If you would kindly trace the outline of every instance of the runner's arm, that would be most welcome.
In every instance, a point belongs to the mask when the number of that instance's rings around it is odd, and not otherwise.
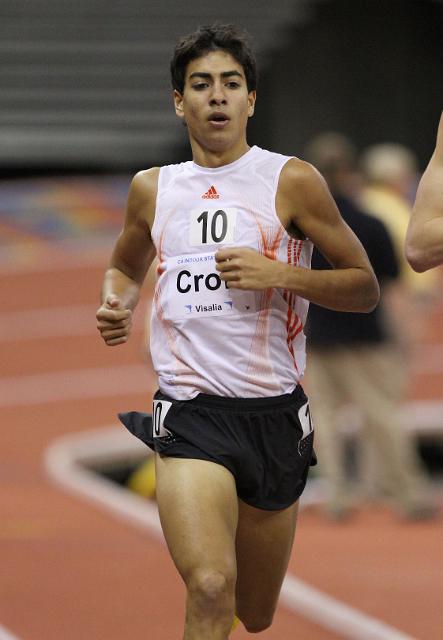
[[[415,271],[422,272],[443,263],[443,113],[442,113],[438,130],[436,146],[433,154],[419,184],[406,238],[405,252],[407,260]]]
[[[323,178],[312,166],[294,158],[286,164],[281,175],[276,208],[290,211],[292,221],[301,232],[312,241],[332,266],[333,270],[313,270],[294,266],[270,259],[251,249],[223,249],[217,252],[216,258],[221,277],[229,283],[229,287],[245,289],[261,289],[272,287],[292,290],[302,297],[324,307],[339,311],[370,312],[377,304],[379,297],[379,287],[365,250],[355,235],[341,217]]]
[[[132,182],[129,193],[124,225],[113,251],[108,269],[105,273],[101,297],[102,303],[96,314],[98,328],[106,344],[113,346],[126,342],[130,333],[132,322],[132,313],[139,300],[140,290],[149,267],[156,255],[150,232],[154,216],[158,168],[136,174]]]

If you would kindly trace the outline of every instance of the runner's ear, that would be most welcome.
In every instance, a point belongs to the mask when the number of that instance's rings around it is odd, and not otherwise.
[[[175,108],[176,115],[181,119],[184,119],[183,101],[183,97],[181,93],[179,91],[175,90],[173,92],[173,96]]]

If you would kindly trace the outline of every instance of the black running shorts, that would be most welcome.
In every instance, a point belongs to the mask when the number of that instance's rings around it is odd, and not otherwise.
[[[265,398],[229,398],[200,394],[191,400],[177,401],[157,391],[154,398],[152,415],[138,412],[120,413],[119,417],[128,430],[159,454],[174,457],[208,460],[226,467],[234,476],[239,498],[251,506],[268,510],[284,509],[298,500],[305,486],[310,465],[317,464],[313,448],[313,432],[309,409],[308,400],[301,386],[297,386],[292,394]]]

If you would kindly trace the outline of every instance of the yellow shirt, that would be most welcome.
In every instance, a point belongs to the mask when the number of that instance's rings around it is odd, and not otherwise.
[[[410,290],[417,294],[431,294],[437,285],[438,275],[434,270],[418,274],[409,266],[404,254],[404,246],[407,229],[411,213],[411,206],[408,201],[386,187],[378,186],[366,187],[362,193],[361,202],[362,208],[382,221],[390,235],[394,245],[399,264],[400,275],[403,281]]]

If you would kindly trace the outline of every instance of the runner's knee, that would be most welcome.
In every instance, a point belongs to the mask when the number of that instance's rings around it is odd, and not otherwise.
[[[220,571],[214,570],[199,570],[192,575],[187,582],[188,593],[196,605],[203,608],[223,608],[229,605],[229,601],[233,598],[234,590],[234,577]]]
[[[254,616],[244,618],[240,617],[241,620],[246,629],[250,633],[258,633],[264,631],[272,625],[273,615],[267,615],[259,611],[257,611]]]

